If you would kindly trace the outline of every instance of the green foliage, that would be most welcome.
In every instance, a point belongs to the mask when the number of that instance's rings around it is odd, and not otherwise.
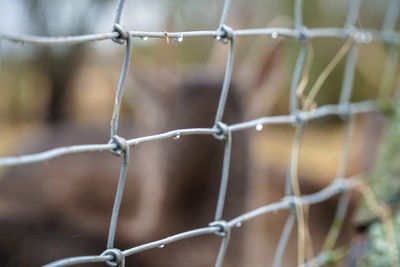
[[[382,149],[375,166],[371,173],[367,178],[369,184],[377,199],[388,204],[392,210],[394,215],[393,222],[396,242],[399,249],[400,247],[400,155],[400,108],[393,102],[387,99],[382,99],[377,103],[382,112],[388,116],[387,129],[383,140]],[[368,239],[367,246],[357,266],[361,267],[384,266],[391,266],[389,250],[382,224],[379,220],[370,226],[368,230]],[[360,208],[356,219],[363,223],[377,217],[369,211],[364,202]]]
[[[391,262],[388,245],[385,236],[383,228],[382,223],[376,222],[369,227],[368,236],[368,243],[366,248],[360,260],[357,265],[359,267],[372,267],[391,266]],[[393,220],[395,234],[396,236],[397,247],[400,247],[400,213],[398,213]]]
[[[387,100],[380,100],[378,106],[388,115],[387,118],[388,119],[386,132],[384,137],[380,154],[372,171],[366,178],[367,182],[370,186],[376,197],[380,201],[389,204],[396,212],[400,206],[400,135],[400,108],[393,108],[396,106]],[[362,204],[356,217],[356,220],[361,222],[370,220],[374,216],[364,204]]]

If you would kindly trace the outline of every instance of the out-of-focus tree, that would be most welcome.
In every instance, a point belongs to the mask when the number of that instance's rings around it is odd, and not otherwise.
[[[100,12],[109,2],[103,0],[99,1],[88,0],[79,2],[79,4],[66,1],[35,0],[29,3],[29,12],[33,33],[48,36],[59,36],[63,34],[70,35],[78,35],[92,32],[94,27],[96,18],[96,13]],[[67,110],[69,105],[68,96],[68,90],[71,80],[82,61],[86,45],[67,45],[56,47],[38,47],[38,51],[35,55],[33,60],[35,65],[45,73],[49,81],[51,91],[48,103],[48,111],[47,118],[48,122],[53,123],[58,122],[66,118]]]

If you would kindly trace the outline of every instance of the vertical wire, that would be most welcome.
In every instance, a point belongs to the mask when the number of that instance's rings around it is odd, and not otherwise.
[[[388,7],[382,26],[382,33],[385,37],[386,34],[392,34],[397,22],[399,14],[400,2],[400,0],[391,0],[391,1],[388,6]]]
[[[307,45],[306,43],[302,43],[298,54],[294,70],[292,76],[292,78],[290,88],[290,94],[289,105],[290,113],[293,114],[297,109],[297,96],[296,91],[302,74],[306,56],[307,54]]]
[[[117,89],[115,100],[111,122],[110,136],[111,138],[115,135],[117,134],[119,116],[122,97],[125,80],[126,75],[129,67],[132,43],[130,35],[129,37],[128,35],[127,39],[125,55],[120,78]]]
[[[227,249],[229,244],[231,231],[230,230],[226,232],[225,235],[222,240],[221,243],[217,258],[215,265],[215,267],[221,267],[223,263]]]
[[[353,42],[351,47],[347,55],[345,66],[341,92],[339,99],[339,104],[342,108],[344,113],[345,113],[343,117],[346,121],[346,125],[343,133],[342,150],[340,160],[337,171],[336,179],[345,178],[348,164],[349,152],[354,125],[354,118],[348,116],[348,108],[350,101],[353,85],[359,47],[357,43]],[[323,250],[332,250],[334,247],[340,233],[348,207],[350,199],[350,192],[346,191],[341,193],[331,226],[323,245]],[[357,22],[361,0],[353,0],[350,4],[345,25],[346,28],[352,27]]]
[[[215,216],[215,221],[219,221],[222,217],[224,205],[226,194],[228,182],[229,174],[230,163],[231,153],[232,139],[232,135],[231,131],[228,131],[227,138],[225,145],[223,163],[221,178],[220,188],[218,196],[217,206]]]
[[[125,1],[126,0],[118,0],[117,6],[115,14],[114,22],[115,24],[119,24],[121,19],[123,9]]]
[[[296,61],[292,76],[289,92],[289,110],[291,115],[297,112],[297,106],[298,102],[297,97],[297,89],[302,75],[306,57],[307,55],[307,42],[302,42]],[[294,225],[294,222],[298,214],[292,209],[288,217],[278,243],[277,249],[274,256],[273,267],[279,267],[281,264],[285,249]],[[302,136],[304,126],[302,125],[296,131],[295,141],[293,145],[291,160],[290,159],[289,168],[286,176],[285,189],[285,195],[288,196],[293,195],[293,168],[295,164],[297,169],[297,161],[294,160],[294,154],[298,154],[298,151],[294,151],[297,142],[300,143]],[[303,27],[303,0],[296,0],[294,10],[294,27],[297,31],[301,31]]]
[[[114,242],[117,223],[119,212],[121,202],[123,194],[126,178],[129,159],[129,146],[127,146],[126,149],[123,154],[123,161],[120,173],[119,181],[117,191],[115,198],[110,224],[108,237],[107,246],[108,249],[113,248]]]
[[[125,144],[125,148],[123,152],[123,158],[117,190],[114,202],[110,224],[108,237],[107,244],[107,249],[113,248],[119,212],[125,185],[128,165],[129,161],[129,146]],[[128,69],[130,61],[131,47],[132,43],[131,38],[128,34],[126,41],[126,46],[124,60],[119,81],[117,89],[111,122],[110,137],[112,139],[117,134],[119,115],[122,98],[125,79]],[[120,22],[124,4],[126,0],[119,0],[117,6],[114,22],[114,24],[119,24]]]
[[[274,257],[272,267],[277,267],[281,266],[283,255],[287,244],[296,219],[296,214],[292,211],[291,211],[287,219],[280,238]]]
[[[226,101],[228,95],[230,84],[232,72],[234,59],[234,47],[235,49],[234,42],[235,44],[234,37],[234,33],[230,41],[230,47],[227,62],[225,74],[222,88],[218,106],[217,109],[215,120],[215,124],[216,124],[222,120],[223,115],[225,107]]]
[[[290,169],[290,164],[291,164],[289,161],[288,171],[287,169],[285,180],[285,197],[290,196],[293,194],[292,186],[291,185],[291,181],[290,183],[291,179],[290,174],[291,174]]]
[[[303,0],[297,0],[295,1],[294,14],[294,25],[296,30],[299,31],[303,26]]]
[[[354,116],[351,116],[346,124],[344,131],[342,145],[342,153],[338,167],[336,175],[336,178],[345,178],[346,176],[347,169],[349,160],[351,141],[355,125],[355,120]]]
[[[111,221],[107,247],[112,248],[114,242],[117,220],[124,187],[129,159],[129,146],[123,154],[123,161],[120,173],[119,182],[114,205]],[[217,220],[222,219],[223,206],[225,199],[228,180],[231,151],[232,136],[229,130],[225,146],[220,190],[215,218]],[[342,91],[339,104],[348,105],[353,81],[358,49],[358,45],[353,45],[347,58],[345,74],[342,87]],[[130,60],[131,40],[129,37],[127,43],[125,57],[118,86],[112,121],[111,136],[117,135],[118,121],[124,82]],[[224,109],[229,88],[231,77],[234,53],[234,41],[232,37],[231,41],[224,81],[215,121],[220,122],[223,116]],[[297,108],[296,90],[301,74],[306,53],[304,44],[300,49],[292,79],[290,105],[291,113],[295,112]],[[352,119],[346,126],[344,137],[341,160],[339,165],[337,177],[340,178],[344,177],[346,172],[349,152],[349,146],[353,124]],[[296,216],[292,212],[287,219],[275,256],[279,259],[279,265]],[[398,17],[399,9],[398,0],[392,0],[383,24],[382,31],[384,33],[393,29]],[[297,169],[297,165],[299,150],[303,128],[301,125],[297,130],[301,129],[300,137],[296,137],[292,155],[296,154],[297,156],[291,160],[288,179],[293,178]],[[229,230],[222,241],[216,264],[215,266],[221,266],[226,252],[230,237]],[[295,28],[299,30],[302,26],[302,12],[303,0],[297,0],[295,11]],[[394,49],[397,54],[392,54],[390,49],[385,69],[391,68],[389,72],[384,72],[385,75],[392,76],[397,65],[394,65],[390,58],[393,55],[397,62],[398,56],[397,49]],[[353,0],[350,9],[358,11],[347,18],[346,24],[351,25],[357,20],[360,0]],[[220,25],[223,25],[227,19],[230,1],[226,0],[221,14]],[[125,0],[119,0],[114,23],[120,23],[122,11]],[[344,204],[339,203],[337,213],[343,213],[343,209],[339,207],[345,205],[344,212],[347,209],[348,195],[347,200],[343,200]],[[1,68],[1,38],[0,40],[0,70]],[[292,190],[288,190],[286,194],[292,194]],[[344,198],[344,193],[340,200]],[[283,249],[278,248],[282,245]],[[389,60],[392,64],[388,64]],[[297,75],[299,77],[296,82]]]
[[[301,124],[300,126],[297,126],[294,140],[293,144],[291,157],[290,164],[290,175],[292,187],[293,194],[296,198],[300,197],[301,192],[300,191],[299,183],[298,178],[298,162],[300,150],[301,141],[303,136],[305,125]],[[302,208],[302,206],[295,202],[295,205],[298,229],[298,265],[304,264],[305,246],[305,231],[304,218]]]
[[[398,48],[391,43],[387,43],[389,47],[388,50],[383,75],[381,82],[380,87],[379,97],[384,98],[388,98],[390,95],[391,87],[393,86],[396,72],[398,64],[399,54]],[[392,35],[399,16],[400,0],[392,0],[389,5],[383,22],[382,29],[382,34],[385,41],[391,38],[390,35]]]
[[[216,221],[221,220],[225,201],[229,175],[232,141],[232,134],[229,128],[225,133],[226,137],[222,170],[220,186],[217,203],[216,211],[214,220]],[[229,90],[233,66],[235,49],[235,36],[233,32],[230,38],[230,44],[227,62],[223,84],[220,96],[215,119],[215,125],[221,122],[223,115]],[[230,228],[225,234],[222,240],[215,265],[215,267],[221,267],[223,263],[230,239]],[[221,28],[225,24],[230,6],[231,0],[225,0],[220,19],[219,28]]]
[[[343,106],[342,107],[347,109],[351,96],[356,66],[358,54],[358,45],[354,42],[353,42],[349,51],[347,55],[345,66],[344,75],[342,84],[342,88],[339,100],[339,104]]]
[[[228,16],[229,10],[231,3],[231,1],[229,0],[225,0],[224,3],[224,4],[221,14],[219,26],[220,27],[224,24],[225,24],[226,21]]]
[[[398,47],[391,45],[388,49],[387,54],[383,75],[380,86],[379,93],[379,97],[385,99],[389,99],[391,92],[392,87],[394,83],[395,78],[397,69],[399,62],[399,54]]]
[[[352,27],[354,26],[359,16],[359,12],[360,8],[361,0],[351,0],[349,4],[349,6],[347,16],[345,23],[345,28]]]
[[[328,251],[333,249],[338,238],[342,227],[344,222],[345,217],[349,205],[350,197],[350,191],[346,190],[341,193],[335,213],[331,226],[329,230],[326,238],[323,245],[323,251]],[[349,121],[346,124],[344,131],[342,146],[342,151],[338,168],[336,176],[337,179],[345,178],[347,169],[349,155],[350,153],[351,138],[353,133],[354,127],[354,117],[351,117]]]

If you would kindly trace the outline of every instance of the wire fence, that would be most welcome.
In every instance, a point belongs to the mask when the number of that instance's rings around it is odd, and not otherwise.
[[[280,266],[287,242],[296,221],[298,228],[298,264],[304,266],[314,263],[322,264],[328,261],[327,252],[332,250],[338,237],[349,202],[349,190],[363,186],[362,181],[356,177],[345,177],[349,152],[349,144],[352,133],[354,115],[358,114],[378,111],[377,101],[350,102],[359,45],[374,42],[384,43],[389,47],[385,74],[383,84],[390,87],[394,84],[400,40],[400,34],[395,29],[400,9],[400,0],[390,0],[381,30],[358,28],[355,25],[359,15],[361,0],[350,0],[347,18],[342,28],[318,28],[308,29],[303,24],[303,0],[296,0],[294,10],[294,28],[277,28],[233,29],[225,24],[228,16],[231,1],[225,0],[217,30],[177,32],[147,32],[126,30],[120,23],[125,0],[118,0],[112,32],[77,36],[57,37],[47,37],[0,33],[0,40],[41,45],[69,45],[111,39],[118,44],[125,45],[125,56],[117,89],[110,131],[110,142],[103,144],[89,144],[55,148],[41,153],[0,158],[0,167],[14,166],[40,162],[70,154],[108,150],[117,155],[122,156],[122,163],[117,191],[110,223],[107,245],[107,249],[100,255],[84,256],[63,259],[47,264],[46,267],[65,266],[84,263],[105,262],[111,266],[124,266],[125,258],[134,254],[194,236],[215,234],[221,237],[221,243],[215,266],[222,266],[229,242],[231,231],[245,222],[272,211],[287,210],[291,211],[283,230],[276,251],[273,263],[274,267]],[[182,137],[187,135],[211,135],[225,143],[220,186],[214,221],[207,226],[178,234],[122,251],[114,247],[114,240],[121,201],[127,172],[130,147],[149,142],[177,137]],[[199,128],[179,129],[154,135],[126,140],[118,135],[118,122],[125,78],[130,61],[132,37],[177,39],[178,43],[183,38],[195,37],[200,38],[212,38],[227,44],[229,49],[224,80],[215,119],[215,125],[210,128]],[[263,117],[253,120],[227,125],[222,120],[232,74],[236,38],[263,34],[272,38],[283,37],[292,38],[301,44],[290,85],[290,111],[288,115]],[[281,201],[263,206],[227,221],[223,220],[223,211],[228,182],[233,132],[256,128],[261,130],[264,125],[288,124],[293,126],[296,130],[286,184],[286,195]],[[306,122],[328,116],[338,116],[345,120],[347,125],[344,130],[343,147],[336,177],[331,184],[319,192],[309,195],[301,195],[298,187],[297,172],[297,163],[299,156],[299,149]],[[309,41],[315,38],[340,38],[348,41],[348,48],[343,50],[342,57],[346,56],[344,74],[339,102],[334,105],[326,105],[316,108],[307,108],[313,101],[313,96],[309,94],[304,99],[301,88],[306,72]],[[337,211],[322,252],[309,262],[305,262],[304,248],[305,240],[305,230],[302,206],[319,203],[335,195],[340,195]],[[395,244],[389,240],[393,266],[397,264],[397,252]],[[325,75],[321,75],[321,84]],[[316,94],[320,86],[315,87]],[[329,74],[328,69],[323,74]]]

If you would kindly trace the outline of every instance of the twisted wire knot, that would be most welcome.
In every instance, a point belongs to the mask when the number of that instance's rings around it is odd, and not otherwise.
[[[213,135],[216,138],[220,140],[224,140],[228,137],[230,130],[228,125],[222,122],[217,122],[214,128],[218,130],[218,132]]]
[[[295,121],[291,124],[296,128],[301,126],[304,125],[305,121],[305,120],[300,112],[296,112],[293,114],[294,120]]]
[[[309,39],[308,28],[304,26],[303,26],[299,29],[298,33],[298,37],[297,37],[299,42],[303,43],[307,43]]]
[[[332,183],[335,184],[337,184],[339,193],[341,193],[345,192],[348,188],[348,184],[346,179],[342,177],[341,177],[334,179]]]
[[[294,212],[295,210],[296,212],[296,206],[301,206],[302,204],[301,198],[293,195],[289,195],[284,197],[280,200],[283,202],[288,202],[289,206],[289,210]]]
[[[349,103],[344,103],[339,106],[340,110],[339,114],[340,118],[344,120],[345,121],[349,120],[350,116],[351,116],[351,112],[350,108]]]
[[[215,234],[223,237],[228,236],[231,230],[228,223],[224,220],[218,220],[220,221],[215,221],[208,224],[212,227],[215,226],[219,228],[215,233]]]
[[[348,38],[353,38],[356,32],[356,28],[352,25],[349,25],[345,27],[344,30],[345,36]]]
[[[119,44],[124,44],[126,40],[127,40],[129,36],[129,32],[124,29],[124,27],[117,23],[116,22],[113,26],[113,31],[118,33],[119,35],[116,37],[111,40]]]
[[[122,252],[118,249],[114,248],[110,249],[108,249],[101,254],[101,256],[105,256],[109,255],[113,257],[112,260],[110,260],[106,262],[107,264],[108,265],[112,267],[124,267],[125,265],[125,257]]]
[[[224,24],[223,25],[222,24],[218,30],[217,29],[217,34],[216,39],[221,41],[221,42],[226,44],[227,43],[233,38],[234,34],[234,30],[230,27]]]
[[[115,155],[120,156],[125,153],[129,148],[129,146],[126,140],[126,139],[123,138],[115,134],[109,142],[109,144],[115,144],[116,146],[116,148],[110,150],[111,153]]]

